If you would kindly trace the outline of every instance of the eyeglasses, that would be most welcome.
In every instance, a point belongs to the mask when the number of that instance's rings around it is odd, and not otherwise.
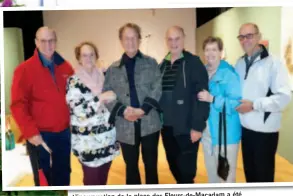
[[[57,40],[55,39],[51,39],[47,40],[43,39],[38,39],[36,40],[40,41],[40,43],[44,45],[44,44],[48,43],[49,44],[55,44]]]
[[[259,33],[248,33],[250,34],[242,35],[237,36],[237,38],[239,41],[243,41],[245,39],[251,39],[256,35]]]

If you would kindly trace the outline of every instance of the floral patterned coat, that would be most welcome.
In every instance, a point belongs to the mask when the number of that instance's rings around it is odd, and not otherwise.
[[[85,86],[76,75],[74,75],[68,79],[66,95],[66,100],[70,108],[70,116],[72,136],[72,150],[75,156],[77,156],[81,163],[89,167],[97,167],[109,162],[119,155],[119,145],[116,139],[116,130],[114,126],[108,123],[108,119],[110,114],[106,107],[99,101],[98,97],[93,94],[90,89]]]

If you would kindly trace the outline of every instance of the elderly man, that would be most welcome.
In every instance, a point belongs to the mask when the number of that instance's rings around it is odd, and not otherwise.
[[[291,97],[289,76],[288,71],[284,64],[277,58],[271,55],[264,46],[259,44],[261,38],[261,34],[256,24],[249,23],[241,26],[238,37],[240,43],[245,53],[245,55],[238,60],[236,64],[236,71],[239,73],[242,85],[242,94],[243,98],[242,103],[237,109],[240,114],[242,129],[242,150],[244,169],[247,182],[273,182],[275,169],[275,155],[277,149],[280,125],[283,110],[290,101]]]
[[[197,157],[199,142],[203,131],[206,127],[206,122],[209,115],[209,103],[205,102],[200,102],[197,98],[197,94],[203,89],[208,90],[208,74],[203,64],[199,58],[184,49],[184,42],[185,34],[183,28],[176,26],[169,28],[166,34],[166,42],[169,50],[160,67],[162,74],[162,96],[160,100],[160,105],[163,112],[163,122],[162,138],[166,153],[167,158],[171,172],[178,183],[194,183],[194,178],[196,175]]]
[[[27,141],[27,146],[34,174],[35,185],[39,187],[38,168],[42,168],[50,186],[65,186],[70,184],[70,153],[71,145],[69,123],[69,110],[65,99],[67,78],[73,74],[73,70],[68,62],[67,62],[55,51],[57,39],[55,31],[47,27],[41,27],[36,33],[35,43],[36,47],[35,51],[32,57],[19,65],[14,72],[11,94],[11,108],[12,114],[20,128],[23,136]],[[48,150],[52,150],[52,168],[50,165],[50,155]],[[50,149],[45,149],[47,145]]]

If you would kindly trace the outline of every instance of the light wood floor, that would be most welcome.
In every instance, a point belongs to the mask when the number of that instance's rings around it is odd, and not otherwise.
[[[276,169],[275,182],[293,182],[293,164],[291,164],[285,159],[278,155],[276,157]],[[119,157],[115,159],[111,167],[108,179],[108,184],[113,185],[118,185],[125,184],[125,165],[121,154]],[[168,164],[165,157],[165,153],[161,140],[159,146],[159,157],[158,162],[159,180],[160,184],[175,184],[175,181],[172,176],[169,170]],[[83,185],[82,179],[83,177],[82,170],[80,165],[76,158],[72,155],[72,165],[71,184],[72,186],[79,185]],[[207,175],[204,163],[204,158],[203,153],[201,145],[200,147],[198,157],[198,166],[197,175],[195,181],[198,183],[207,183]],[[237,178],[237,182],[245,182],[245,179],[243,171],[243,167],[241,153],[240,151],[238,157]],[[17,186],[33,186],[33,175],[29,175],[21,179]],[[139,166],[141,172],[142,182],[145,182],[144,178],[145,176],[143,163],[140,157]]]

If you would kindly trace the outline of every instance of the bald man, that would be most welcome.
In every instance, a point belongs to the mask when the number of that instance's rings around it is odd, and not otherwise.
[[[236,64],[236,70],[240,76],[242,87],[242,94],[243,100],[241,100],[242,104],[236,109],[240,113],[240,117],[242,126],[242,150],[244,169],[247,182],[274,182],[275,164],[275,156],[278,144],[279,131],[281,123],[282,112],[291,100],[291,92],[289,74],[287,69],[280,59],[275,57],[269,53],[266,47],[260,44],[261,34],[257,25],[252,23],[248,23],[242,25],[239,31],[238,39],[244,51],[245,55],[238,60]]]
[[[38,169],[42,168],[50,186],[65,186],[70,184],[70,156],[71,146],[70,142],[69,115],[70,113],[65,100],[67,78],[73,74],[73,71],[70,64],[63,59],[55,50],[56,49],[57,37],[55,31],[47,27],[42,27],[37,31],[35,40],[36,48],[32,57],[20,64],[16,69],[14,73],[11,94],[11,110],[13,117],[19,126],[23,137],[27,140],[27,147],[30,157],[36,186],[39,186]],[[52,152],[52,169],[50,166],[50,149]]]
[[[200,102],[197,98],[197,94],[203,89],[208,90],[208,74],[203,64],[199,58],[184,49],[184,40],[185,36],[184,31],[181,27],[175,26],[168,29],[166,35],[166,41],[169,51],[163,60],[160,66],[162,74],[162,83],[163,93],[160,101],[160,105],[163,111],[163,128],[161,133],[170,169],[177,183],[194,183],[194,179],[196,175],[197,161],[197,157],[199,141],[206,126],[206,122],[209,115],[209,104],[205,102]]]

